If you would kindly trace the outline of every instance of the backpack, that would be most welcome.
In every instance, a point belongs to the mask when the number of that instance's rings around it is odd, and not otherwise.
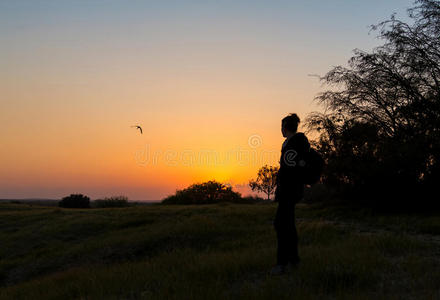
[[[320,153],[315,150],[314,148],[310,147],[309,151],[305,152],[303,157],[303,161],[300,162],[302,176],[304,184],[311,185],[317,183],[320,179],[324,166],[325,162]]]

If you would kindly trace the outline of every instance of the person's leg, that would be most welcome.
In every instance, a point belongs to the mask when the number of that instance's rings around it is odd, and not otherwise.
[[[276,254],[277,265],[287,265],[288,261],[289,245],[289,235],[286,229],[287,222],[286,221],[286,216],[285,212],[286,212],[284,205],[279,204],[277,208],[274,224],[275,229],[277,238],[277,256]]]
[[[284,229],[286,228],[279,228],[276,230],[277,236],[277,265],[280,265],[285,266],[288,264],[289,260],[289,237],[288,232]]]
[[[296,265],[299,263],[300,259],[299,260],[298,245],[298,236],[295,219],[295,207],[291,212],[289,223],[289,230],[288,237],[289,235],[288,244],[288,256],[289,256],[288,260],[291,264]]]
[[[298,250],[298,237],[296,227],[295,225],[290,231],[289,229],[288,240],[288,262],[292,264],[292,265],[296,265],[298,264],[300,260]]]

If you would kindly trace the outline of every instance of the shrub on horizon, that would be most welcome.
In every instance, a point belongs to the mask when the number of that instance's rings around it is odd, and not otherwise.
[[[129,205],[128,201],[128,197],[124,196],[114,196],[110,197],[106,197],[103,199],[98,199],[93,201],[94,207],[99,208],[104,208],[123,207],[128,207]]]
[[[247,204],[264,203],[272,203],[263,198],[262,197],[249,195],[249,196],[242,197],[241,199],[236,202],[236,203]]]
[[[224,202],[228,202],[239,203],[242,199],[241,194],[232,190],[232,187],[225,184],[220,183],[216,181],[209,181],[202,183],[194,184],[182,190],[177,190],[175,194],[165,198],[160,202],[163,204],[208,204]]]
[[[80,194],[72,194],[69,196],[65,197],[58,203],[59,207],[68,208],[90,208],[90,198],[84,195]]]

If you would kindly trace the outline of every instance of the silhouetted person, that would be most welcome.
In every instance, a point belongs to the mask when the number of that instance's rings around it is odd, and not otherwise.
[[[274,226],[277,236],[277,264],[272,268],[271,273],[276,275],[286,272],[288,266],[297,266],[300,260],[298,252],[298,237],[295,222],[295,205],[304,197],[304,186],[299,169],[305,163],[302,159],[305,152],[309,150],[310,146],[307,138],[303,133],[297,132],[298,125],[300,121],[299,117],[295,114],[291,114],[282,119],[281,130],[284,138],[286,138],[282,146],[280,162],[280,167],[277,176],[277,185],[275,193],[275,200],[278,204],[274,222]]]

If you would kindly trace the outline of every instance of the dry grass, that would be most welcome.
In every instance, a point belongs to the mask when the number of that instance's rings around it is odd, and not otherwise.
[[[373,299],[440,299],[440,273],[439,244],[435,235],[440,223],[440,217],[433,215],[423,220],[414,216],[379,216],[359,211],[353,212],[303,205],[298,206],[298,226],[302,264],[292,273],[279,277],[269,277],[268,271],[275,261],[276,240],[272,225],[276,204],[256,205],[153,206],[107,209],[65,209],[49,207],[31,207],[26,205],[0,204],[0,299]],[[408,228],[411,221],[415,227]]]

